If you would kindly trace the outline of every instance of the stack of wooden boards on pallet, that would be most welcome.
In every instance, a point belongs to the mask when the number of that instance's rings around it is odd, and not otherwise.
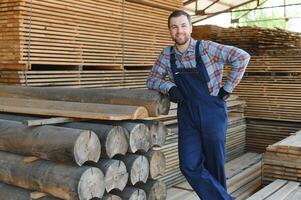
[[[233,160],[226,163],[226,171],[228,191],[236,200],[244,200],[260,188],[261,184],[261,155],[257,153],[246,153]],[[183,200],[181,199],[190,200],[197,200],[199,199],[193,191],[189,184],[186,182],[173,187],[168,191],[167,200]]]
[[[117,115],[111,114],[116,121],[109,121],[105,118],[98,117],[103,121],[85,116],[74,118],[46,118],[48,112],[44,112],[44,117],[28,116],[21,116],[14,114],[0,114],[0,123],[0,195],[12,200],[17,199],[21,196],[36,199],[88,199],[96,197],[106,199],[166,199],[166,187],[164,182],[157,180],[165,171],[165,158],[163,153],[153,148],[164,145],[167,130],[163,123],[153,120],[134,120],[120,121]],[[92,91],[92,96],[88,95],[89,91],[85,90],[86,96],[79,91],[55,92],[57,88],[53,90],[50,96],[59,98],[62,110],[65,103],[73,103],[66,100],[74,97],[75,101],[93,101],[93,94],[96,100],[104,100],[106,95],[112,95],[109,90],[104,93],[97,91]],[[33,98],[45,99],[52,88],[42,88],[43,92],[37,88],[14,88],[16,96],[19,90],[19,98],[31,94]],[[140,97],[147,95],[149,100],[144,102],[151,116],[161,113],[162,105],[158,106],[158,92],[156,95],[150,91],[146,91],[145,95],[140,92]],[[119,96],[114,99],[112,96],[108,99],[113,103],[120,100],[123,92],[114,91]],[[124,103],[131,104],[130,99],[123,99]],[[131,97],[136,101],[133,89]],[[21,110],[23,103],[16,105]],[[9,96],[9,89],[5,93]],[[56,124],[54,125],[41,125],[43,124]],[[18,98],[10,98],[11,101]],[[47,111],[52,112],[50,107]],[[111,104],[103,104],[109,106]]]
[[[167,127],[169,131],[167,136],[165,145],[158,149],[162,151],[165,155],[166,159],[166,165],[167,167],[165,175],[159,179],[166,183],[168,188],[169,188],[182,182],[186,180],[181,173],[179,168],[178,153],[178,131],[176,115],[176,106],[172,104],[169,114],[165,116],[158,117],[157,119],[163,122]],[[229,119],[227,135],[226,152],[227,150],[227,161],[231,160],[241,155],[245,152],[246,134],[246,125],[245,118],[243,114],[245,105],[245,102],[238,99],[237,96],[232,96],[227,102]]]
[[[243,49],[251,54],[251,59],[244,76],[237,88],[235,88],[234,93],[241,97],[247,104],[245,111],[245,115],[250,121],[250,129],[247,127],[247,149],[263,152],[268,145],[276,142],[288,136],[293,130],[296,131],[300,129],[301,109],[299,105],[301,101],[301,69],[300,65],[301,61],[301,40],[300,33],[296,33],[283,30],[266,29],[255,27],[247,27],[231,28],[227,29],[213,26],[200,26],[194,28],[194,34],[197,39],[209,39],[223,44],[232,45]],[[226,72],[230,70],[230,66],[226,66]],[[206,34],[202,35],[200,30],[204,30]],[[285,127],[290,127],[286,131]]]

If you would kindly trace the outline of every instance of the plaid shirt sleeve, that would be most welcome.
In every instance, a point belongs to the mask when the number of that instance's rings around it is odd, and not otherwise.
[[[224,89],[229,92],[231,93],[233,90],[238,84],[242,78],[247,66],[250,59],[250,55],[246,52],[241,49],[231,46],[219,44],[211,41],[206,41],[209,42],[205,45],[208,53],[212,59],[213,62],[219,62],[223,64],[228,63],[232,64],[232,67],[230,71],[226,81],[224,85]]]
[[[159,56],[154,64],[152,69],[147,79],[147,87],[150,89],[156,90],[163,93],[163,94],[167,94],[170,88],[175,85],[175,84],[170,81],[165,80],[166,75],[167,75],[171,76],[170,57],[170,55],[165,53],[164,54],[164,49]],[[171,78],[170,78],[171,80],[173,79]]]

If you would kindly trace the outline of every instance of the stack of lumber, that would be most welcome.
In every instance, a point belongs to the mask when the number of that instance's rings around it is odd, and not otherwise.
[[[297,200],[301,199],[301,190],[300,183],[292,181],[289,181],[278,179],[276,180],[265,187],[251,196],[246,200],[272,200],[276,199],[287,200]]]
[[[226,170],[228,191],[235,199],[240,200],[244,200],[257,190],[261,185],[261,155],[256,153],[246,153],[231,161],[226,163]],[[183,200],[181,199],[197,200],[199,199],[192,189],[188,182],[185,182],[174,186],[167,191],[168,196],[167,200]]]
[[[171,42],[166,25],[168,16],[171,10],[182,8],[182,3],[180,0],[174,1],[165,1],[161,0],[151,1],[147,0],[141,1],[126,0],[100,1],[95,1],[89,0],[80,2],[75,0],[51,1],[53,0],[35,0],[31,1],[23,0],[17,0],[11,1],[5,0],[0,3],[1,16],[0,25],[0,50],[0,67],[7,69],[18,70],[43,69],[43,67],[54,68],[70,66],[89,68],[123,69],[125,67],[142,67],[151,65],[164,46],[171,44]]]
[[[247,51],[253,55],[260,55],[264,52],[265,53],[269,50],[273,50],[278,49],[282,50],[291,49],[299,49],[301,46],[301,42],[300,33],[290,32],[285,30],[279,29],[271,29],[247,26],[235,28],[224,28],[213,26],[206,25],[208,26],[196,26],[193,28],[193,32],[192,36],[196,39],[208,39],[220,43],[239,47]],[[205,34],[201,33],[205,31]]]
[[[268,146],[264,154],[263,159],[263,180],[264,184],[270,183],[276,179],[280,179],[296,181],[300,182],[300,177],[301,161],[300,157],[301,153],[301,131],[298,131],[290,136],[272,145]]]
[[[18,71],[4,70],[0,71],[0,83],[9,85],[32,86],[38,87],[40,86],[47,87],[51,86],[58,87],[69,87],[94,88],[98,87],[115,88],[120,88],[124,87],[129,88],[146,88],[146,80],[150,70],[145,70],[141,69],[139,70],[58,70],[42,70]]]
[[[95,197],[106,199],[166,199],[166,187],[164,182],[159,181],[158,177],[162,176],[165,170],[165,158],[163,153],[153,148],[164,145],[167,130],[163,123],[156,121],[135,120],[127,121],[84,121],[63,123],[59,121],[54,125],[35,125],[42,124],[53,123],[54,119],[43,118],[29,115],[24,116],[13,114],[0,114],[0,192],[1,196],[5,194],[7,198],[14,200],[18,196],[23,195],[31,196],[35,195],[51,196],[61,199],[89,199]]]
[[[301,130],[301,124],[297,122],[279,121],[260,119],[254,119],[248,118],[247,121],[247,126],[246,147],[248,151],[251,151],[256,152],[263,153],[268,145],[273,144],[289,136],[293,133],[299,130]]]
[[[159,179],[166,183],[168,188],[173,186],[184,181],[185,179],[181,173],[179,168],[178,153],[178,131],[176,115],[176,105],[172,104],[168,115],[159,117],[157,119],[163,122],[167,127],[169,131],[167,136],[165,145],[159,149],[165,154],[166,160],[166,172],[164,176]],[[227,153],[227,161],[231,160],[241,155],[245,152],[246,136],[246,124],[245,119],[243,114],[245,105],[245,102],[238,100],[237,96],[233,96],[227,101],[228,108],[229,122],[228,124],[226,149]]]

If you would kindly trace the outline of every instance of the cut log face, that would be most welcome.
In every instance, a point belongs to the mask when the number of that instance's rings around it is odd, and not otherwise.
[[[135,185],[136,183],[141,182],[146,182],[149,176],[149,164],[147,159],[145,156],[133,154],[129,154],[125,156],[116,156],[116,159],[121,160],[124,162],[127,168],[127,170],[129,173],[129,184]]]
[[[102,198],[105,189],[104,184],[104,176],[100,169],[86,166],[79,167],[54,163],[50,161],[39,160],[29,163],[24,163],[24,157],[18,155],[5,152],[0,152],[0,181],[5,183],[14,185],[31,190],[39,191],[50,194],[58,198],[75,200],[79,199]]]
[[[35,156],[45,159],[61,162],[74,162],[80,166],[87,161],[97,162],[100,156],[101,147],[100,142],[96,134],[91,131],[74,129],[52,126],[47,126],[29,127],[19,122],[4,120],[0,120],[0,150]]]
[[[166,166],[166,162],[164,154],[161,151],[157,150],[150,150],[144,155],[148,158],[150,169],[150,178],[153,179],[157,179],[159,176],[164,174]]]
[[[107,104],[124,105],[141,106],[146,107],[148,112],[150,116],[157,116],[161,114],[168,114],[170,103],[168,97],[158,92],[153,90],[141,89],[117,89],[97,88],[93,89],[83,88],[61,88],[29,87],[7,86],[0,86],[0,97],[21,98],[27,98],[38,99],[51,100],[68,101],[88,103],[96,103]]]
[[[125,165],[122,161],[118,160],[110,159],[102,159],[97,163],[91,165],[93,166],[102,169],[100,170],[104,173],[105,187],[107,192],[109,192],[114,189],[121,191],[124,189],[128,181],[129,174],[128,173]]]
[[[110,194],[105,194],[102,199],[103,200],[122,200],[122,198],[116,195]]]
[[[167,195],[167,191],[165,183],[161,181],[155,180],[148,180],[147,183],[144,184],[140,183],[139,183],[135,186],[145,191],[147,198],[147,200],[166,200]]]
[[[125,128],[118,126],[107,125],[94,123],[86,122],[70,122],[72,123],[67,123],[62,125],[62,126],[67,127],[81,129],[85,129],[90,130],[96,133],[100,139],[102,149],[101,152],[101,157],[104,158],[111,158],[115,156],[116,155],[125,155],[129,147],[127,136],[128,136],[128,132]]]
[[[167,132],[167,128],[164,124],[163,122],[159,121],[152,121],[152,123],[149,128],[150,130],[151,142],[151,146],[154,147],[162,147],[164,145],[166,138]]]
[[[126,187],[122,192],[116,191],[113,192],[113,194],[115,194],[119,196],[124,200],[146,200],[146,193],[141,189],[133,187]]]

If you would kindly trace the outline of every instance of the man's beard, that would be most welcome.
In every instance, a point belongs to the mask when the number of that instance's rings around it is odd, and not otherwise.
[[[185,36],[183,40],[182,40],[175,38],[174,39],[175,43],[178,45],[183,45],[187,43],[190,39],[190,37],[186,36]]]

